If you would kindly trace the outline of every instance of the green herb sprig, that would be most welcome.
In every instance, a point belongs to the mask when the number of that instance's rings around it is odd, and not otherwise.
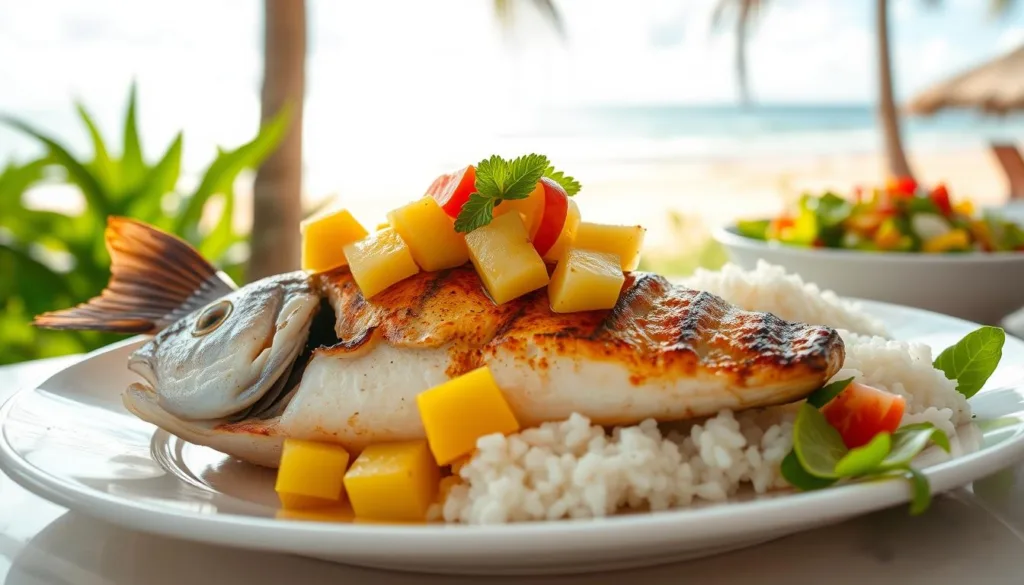
[[[546,156],[534,153],[521,156],[509,161],[496,154],[476,164],[476,177],[473,191],[454,222],[455,231],[466,233],[487,225],[492,221],[494,208],[505,200],[526,199],[533,190],[541,177],[547,177],[559,184],[569,196],[575,195],[580,189],[580,184],[573,178],[554,168]]]
[[[877,479],[889,477],[902,478],[909,482],[912,492],[910,514],[917,515],[927,510],[931,501],[931,491],[927,476],[911,466],[912,461],[931,443],[949,453],[951,447],[948,436],[930,423],[906,425],[891,433],[884,432],[877,435],[866,445],[852,449],[847,448],[838,432],[819,410],[842,392],[852,382],[852,378],[831,383],[811,394],[799,410],[793,431],[793,448],[781,463],[780,470],[787,482],[803,491],[826,488],[844,479]],[[983,327],[972,332],[938,356],[932,364],[949,378],[958,382],[957,390],[967,398],[977,393],[996,369],[1001,358],[1006,333],[997,327]]]
[[[948,379],[957,381],[957,390],[967,398],[974,396],[982,387],[998,366],[1002,356],[1002,349],[1005,342],[1005,331],[999,327],[984,326],[968,334],[956,344],[941,352],[934,361],[934,367],[942,371]]]

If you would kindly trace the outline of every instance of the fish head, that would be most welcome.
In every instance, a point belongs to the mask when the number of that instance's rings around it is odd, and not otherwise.
[[[306,344],[312,321],[320,306],[319,296],[315,293],[308,275],[298,272],[267,278],[243,287],[205,305],[166,327],[130,356],[129,369],[143,377],[164,410],[184,420],[209,420],[235,416],[251,411],[256,404],[274,400],[272,393],[281,393],[286,379]]]

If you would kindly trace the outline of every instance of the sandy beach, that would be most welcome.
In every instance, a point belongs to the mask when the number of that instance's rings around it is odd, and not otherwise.
[[[646,247],[652,253],[663,253],[679,246],[679,234],[673,230],[672,212],[700,221],[704,227],[718,225],[741,216],[758,216],[777,212],[789,201],[806,191],[835,190],[839,193],[848,193],[857,185],[877,184],[884,177],[880,155],[852,154],[842,155],[760,157],[733,159],[633,162],[574,162],[572,172],[585,186],[576,198],[586,219],[597,222],[642,224],[648,228]],[[921,181],[927,183],[945,181],[954,197],[969,197],[981,205],[998,205],[1006,201],[1006,184],[1002,172],[989,152],[983,149],[969,149],[911,154],[911,161]],[[428,182],[417,176],[378,185],[342,184],[332,193],[308,193],[307,205],[319,205],[327,198],[334,204],[346,206],[370,225],[382,219],[388,210],[418,195]],[[241,208],[239,220],[245,223],[249,208]]]

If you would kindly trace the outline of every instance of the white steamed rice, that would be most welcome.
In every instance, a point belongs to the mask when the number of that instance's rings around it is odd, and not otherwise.
[[[790,449],[795,404],[739,413],[726,410],[698,423],[662,426],[651,420],[609,432],[579,415],[507,436],[493,435],[479,439],[477,453],[460,469],[461,482],[452,488],[442,506],[436,506],[432,513],[448,522],[479,524],[605,516],[628,509],[658,510],[726,500],[745,489],[760,494],[788,486],[778,470],[780,462]],[[932,350],[924,344],[887,340],[885,326],[843,299],[763,261],[751,272],[729,265],[718,272],[698,271],[686,285],[711,292],[744,309],[771,312],[785,319],[838,328],[846,345],[846,361],[833,380],[854,377],[859,381],[902,396],[908,401],[903,423],[931,422],[954,437],[957,425],[970,421],[970,407],[951,381],[932,366]]]

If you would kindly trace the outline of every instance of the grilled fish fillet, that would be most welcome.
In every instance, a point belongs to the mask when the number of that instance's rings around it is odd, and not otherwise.
[[[612,310],[565,314],[552,313],[544,289],[499,306],[490,301],[471,266],[435,273],[421,273],[394,286],[369,301],[363,297],[346,268],[318,276],[315,285],[335,310],[338,344],[315,350],[294,396],[280,419],[280,430],[288,436],[337,442],[357,451],[374,442],[422,438],[424,434],[414,399],[419,392],[487,364],[523,427],[563,419],[576,412],[604,425],[635,424],[647,418],[668,421],[712,415],[722,409],[742,409],[793,402],[820,387],[842,366],[844,343],[834,329],[785,321],[771,314],[739,310],[715,295],[678,286],[655,274],[629,273],[618,303]]]

